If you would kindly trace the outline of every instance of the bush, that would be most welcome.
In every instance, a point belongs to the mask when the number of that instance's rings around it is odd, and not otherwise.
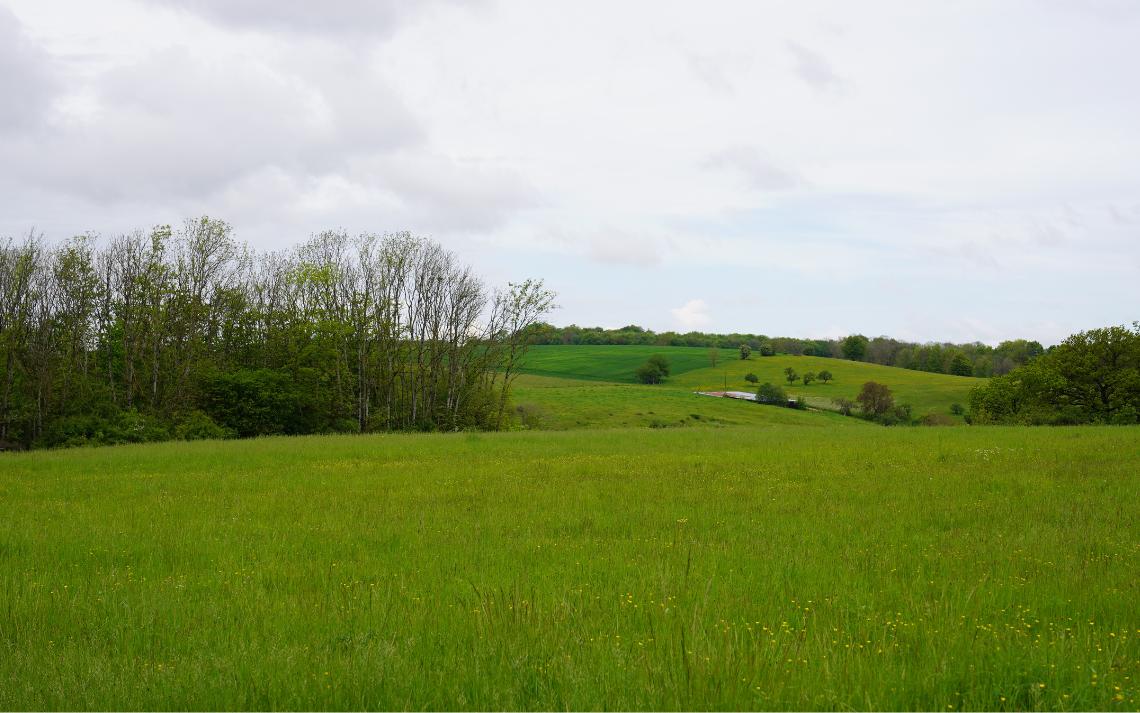
[[[753,373],[749,373],[745,375],[744,380],[755,385],[758,381],[758,377]]]
[[[652,355],[646,362],[657,366],[663,376],[666,377],[670,375],[670,366],[667,358],[663,355],[658,354],[656,355]]]
[[[740,357],[742,360],[746,360],[750,358],[752,350],[748,344],[741,344],[739,348]]]
[[[816,378],[816,374],[813,372],[805,372],[802,377],[802,381],[805,386],[810,385]]]
[[[928,426],[952,426],[957,423],[955,420],[943,414],[927,414],[920,419],[921,425]]]
[[[643,384],[657,384],[664,381],[666,374],[663,372],[658,364],[650,360],[641,366],[635,371],[635,375],[638,381]]]
[[[767,343],[762,343],[759,349],[760,355],[762,357],[770,357],[775,355],[775,351],[771,344]]]
[[[825,384],[829,382],[834,378],[831,372],[827,370],[822,370],[817,376],[818,379]]]
[[[195,410],[183,416],[176,424],[173,430],[173,436],[180,440],[199,440],[232,438],[235,434],[232,430],[223,427],[214,422],[207,414],[201,411]]]
[[[783,406],[787,405],[787,394],[783,388],[770,382],[766,382],[759,387],[757,394],[757,402],[765,404],[771,404]]]
[[[953,403],[950,408],[950,413],[954,415],[964,415],[965,411],[964,407],[958,403]]]

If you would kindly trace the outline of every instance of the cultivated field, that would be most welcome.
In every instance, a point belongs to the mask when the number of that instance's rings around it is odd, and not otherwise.
[[[1136,710],[1140,705],[1140,565],[1139,433],[1129,428],[811,428],[773,423],[763,427],[296,438],[169,444],[0,455],[0,709],[471,708],[1072,709]]]

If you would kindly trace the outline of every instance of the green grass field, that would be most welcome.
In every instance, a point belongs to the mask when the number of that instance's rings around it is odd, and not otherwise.
[[[809,428],[772,422],[762,427],[284,438],[0,454],[0,709],[364,709],[967,709],[1136,710],[1140,705],[1140,503],[1138,496],[1139,433],[1130,428]]]
[[[646,425],[655,417],[645,413],[655,409],[647,402],[658,402],[670,417],[663,419],[673,425],[686,416],[685,400],[711,400],[693,395],[695,391],[731,390],[756,391],[756,387],[743,379],[749,372],[757,375],[760,384],[767,381],[784,386],[791,396],[805,397],[811,405],[827,409],[834,398],[854,399],[866,381],[875,381],[889,385],[897,403],[911,404],[915,417],[938,413],[961,423],[961,417],[951,417],[952,404],[968,405],[970,390],[985,380],[931,373],[836,359],[782,355],[741,360],[736,350],[718,350],[718,365],[710,367],[708,349],[685,347],[604,346],[543,346],[531,348],[515,396],[516,403],[534,403],[551,416],[545,421],[552,427],[598,427]],[[671,375],[664,384],[650,386],[635,384],[634,370],[653,354],[663,354],[671,363]],[[728,402],[724,410],[705,406],[733,424],[781,422],[776,415],[747,413],[754,404]],[[831,383],[787,384],[783,370],[790,366],[800,374],[828,370],[835,376]],[[610,391],[593,389],[599,381],[627,384],[626,389],[610,384]],[[592,402],[632,405],[623,411],[620,405],[602,407]]]

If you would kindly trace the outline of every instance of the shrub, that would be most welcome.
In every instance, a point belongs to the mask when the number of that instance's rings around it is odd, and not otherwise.
[[[207,414],[196,409],[184,415],[176,424],[173,430],[173,436],[180,440],[198,440],[231,438],[235,435],[233,431],[219,425]]]
[[[757,394],[757,400],[759,403],[780,405],[782,406],[787,404],[787,394],[783,388],[770,382],[766,382],[759,387]]]
[[[658,364],[651,360],[637,368],[635,375],[639,383],[648,384],[658,384],[665,380],[665,373],[663,373]]]
[[[749,373],[743,378],[748,382],[754,384],[758,383],[758,376],[753,373]]]
[[[950,408],[950,413],[954,415],[964,415],[965,411],[964,407],[958,403],[953,403]]]
[[[520,403],[515,408],[515,414],[519,424],[523,428],[528,429],[539,428],[546,422],[546,410],[540,405],[532,403]]]
[[[657,366],[663,376],[666,377],[670,375],[670,366],[668,360],[664,355],[657,354],[651,356],[646,362]]]
[[[739,348],[740,357],[742,360],[746,360],[750,358],[752,350],[748,344],[741,344]]]
[[[831,372],[827,370],[822,370],[817,376],[818,379],[825,384],[829,382],[834,378]]]
[[[813,372],[805,372],[802,377],[803,384],[806,386],[813,382],[816,378],[816,374]]]

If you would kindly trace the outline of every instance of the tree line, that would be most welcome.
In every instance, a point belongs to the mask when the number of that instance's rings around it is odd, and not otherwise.
[[[1021,339],[1005,341],[994,347],[981,343],[921,343],[907,342],[883,336],[871,338],[858,334],[839,339],[807,339],[738,333],[718,334],[693,331],[685,333],[669,331],[659,333],[634,325],[613,329],[572,325],[563,328],[541,322],[533,327],[534,343],[554,345],[562,344],[671,346],[738,349],[743,345],[761,356],[783,354],[839,358],[936,373],[986,377],[1004,374],[1035,359],[1047,351],[1039,342]]]
[[[202,217],[173,230],[168,226],[102,239],[89,233],[52,246],[34,233],[21,241],[0,239],[0,447],[33,447],[205,437],[401,430],[497,429],[506,421],[510,386],[526,348],[529,328],[553,307],[553,294],[533,279],[495,291],[439,244],[405,233],[351,235],[324,231],[291,250],[261,253],[237,241],[226,222]]]

